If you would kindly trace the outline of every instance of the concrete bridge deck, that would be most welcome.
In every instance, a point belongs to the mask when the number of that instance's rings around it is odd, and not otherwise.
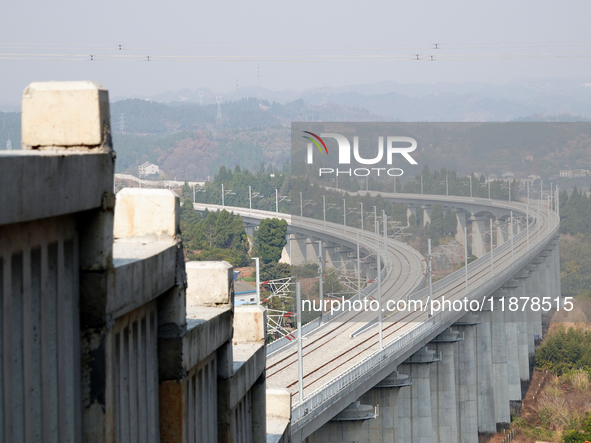
[[[383,347],[380,351],[377,326],[371,327],[354,338],[349,337],[362,323],[375,322],[376,314],[369,312],[356,313],[352,312],[332,320],[304,336],[304,402],[300,404],[293,397],[292,430],[294,441],[302,441],[394,371],[401,364],[464,316],[467,312],[445,312],[430,318],[428,312],[394,312],[383,322]],[[529,228],[514,236],[512,249],[510,240],[493,250],[494,275],[491,271],[490,251],[468,267],[468,287],[464,268],[433,285],[433,299],[461,300],[465,298],[481,301],[514,279],[524,268],[549,251],[558,231],[558,215],[541,205],[542,210],[537,213],[537,202],[526,209],[525,203],[461,197],[380,193],[383,197],[391,201],[421,205],[445,200],[446,206],[454,206],[470,212],[486,211],[498,218],[512,210],[515,215],[530,212]],[[408,296],[419,281],[417,271],[423,271],[417,254],[400,247],[399,242],[388,240],[388,286],[384,286],[384,301],[391,299],[397,300]],[[267,357],[267,374],[269,386],[286,387],[297,396],[297,353],[291,347],[285,347]],[[322,221],[294,217],[294,221],[320,233],[325,232],[348,243],[357,231],[348,227],[344,233],[342,225],[330,225],[325,229]],[[413,294],[413,299],[424,300],[428,297],[428,289]],[[225,208],[250,217],[248,208]],[[257,211],[257,217],[274,217],[276,213]],[[366,232],[364,237],[372,237],[366,246],[371,249],[374,235]],[[290,222],[292,216],[279,214]],[[481,304],[484,311],[490,308]]]

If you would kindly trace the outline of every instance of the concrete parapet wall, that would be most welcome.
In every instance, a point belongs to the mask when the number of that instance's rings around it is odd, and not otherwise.
[[[111,144],[108,91],[93,82],[32,83],[23,93],[23,150],[0,154],[0,206],[0,279],[5,284],[0,296],[2,322],[0,362],[4,368],[0,376],[0,433],[6,441],[129,442],[266,441],[265,348],[265,313],[259,306],[239,309],[234,319],[232,267],[227,263],[202,262],[185,266],[179,229],[179,198],[167,190],[126,189],[113,196],[114,155]],[[290,406],[283,408],[280,416],[288,430]]]

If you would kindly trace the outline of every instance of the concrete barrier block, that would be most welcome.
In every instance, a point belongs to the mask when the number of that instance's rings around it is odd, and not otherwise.
[[[233,342],[255,342],[264,341],[266,337],[266,312],[262,306],[252,305],[243,305],[235,308],[234,317],[234,329]]]
[[[195,261],[186,263],[187,281],[187,310],[189,313],[192,306],[206,306],[233,305],[234,292],[233,277],[233,266],[224,261]]]
[[[286,389],[266,389],[266,399],[267,415],[282,418],[289,420],[291,419],[291,410],[292,406],[291,401],[292,397],[290,392]]]
[[[99,148],[105,151],[112,151],[110,128],[110,118],[108,90],[99,84],[91,81],[69,81],[67,82],[33,82],[23,91],[22,108],[22,143],[23,149],[64,148]]]
[[[179,218],[179,209],[180,205],[178,196],[173,192],[169,190],[126,188],[117,193],[114,220],[114,238],[119,239],[137,237],[149,237],[153,239],[175,239],[180,235]]]

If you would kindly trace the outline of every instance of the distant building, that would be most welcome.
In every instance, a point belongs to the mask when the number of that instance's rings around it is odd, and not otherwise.
[[[572,178],[587,177],[591,175],[591,171],[590,170],[582,169],[574,169],[570,170],[560,170],[560,177],[563,178]]]
[[[539,180],[541,177],[539,175],[535,174],[530,174],[528,177],[528,179],[532,182],[536,180]]]
[[[515,175],[515,174],[511,172],[507,172],[503,174],[502,175],[503,179],[509,179],[507,180],[514,179]]]
[[[586,177],[590,175],[590,171],[585,169],[573,169],[572,172],[572,177]]]
[[[144,176],[156,174],[161,174],[162,172],[158,166],[149,162],[146,162],[139,166],[139,174],[140,176]]]

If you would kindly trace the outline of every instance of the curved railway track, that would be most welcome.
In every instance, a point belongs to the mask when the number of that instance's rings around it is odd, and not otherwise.
[[[376,324],[353,338],[349,336],[362,325],[376,319],[378,313],[361,311],[344,313],[305,335],[303,348],[304,384],[304,398],[317,392],[332,380],[379,351],[379,332]],[[399,242],[388,239],[385,257],[389,272],[382,284],[383,307],[388,300],[398,300],[406,297],[415,289],[423,273],[424,263],[418,252]],[[293,396],[294,406],[297,406],[298,391],[297,352],[293,346],[285,346],[267,357],[267,386],[288,388]],[[384,346],[395,341],[402,335],[428,319],[428,312],[403,312],[395,311],[383,320],[382,329]],[[339,239],[351,244],[351,236],[358,230],[349,227],[344,235],[342,225],[327,223],[325,228],[323,222],[313,219],[302,219],[298,218],[297,226]],[[495,275],[514,264],[512,257],[516,259],[527,253],[528,239],[523,235],[516,238],[512,253],[510,247],[500,250],[493,255]],[[536,222],[530,225],[529,240],[530,249],[546,238],[550,221],[548,213],[545,209],[539,212],[533,207],[530,211],[530,218]],[[446,298],[451,301],[465,298],[466,284],[462,268],[455,273],[456,277],[443,286],[436,289],[433,294],[434,299]],[[468,272],[468,289],[472,290],[491,278],[490,262],[482,262]],[[525,204],[513,203],[456,197],[458,204],[474,202],[478,204],[525,213]],[[366,230],[360,243],[364,248],[376,252],[374,236]],[[252,215],[247,208],[226,208],[245,215]],[[276,216],[273,212],[257,211],[261,217]],[[291,215],[278,214],[290,222]],[[454,201],[454,197],[446,197],[447,202]],[[424,196],[434,198],[439,196]]]

